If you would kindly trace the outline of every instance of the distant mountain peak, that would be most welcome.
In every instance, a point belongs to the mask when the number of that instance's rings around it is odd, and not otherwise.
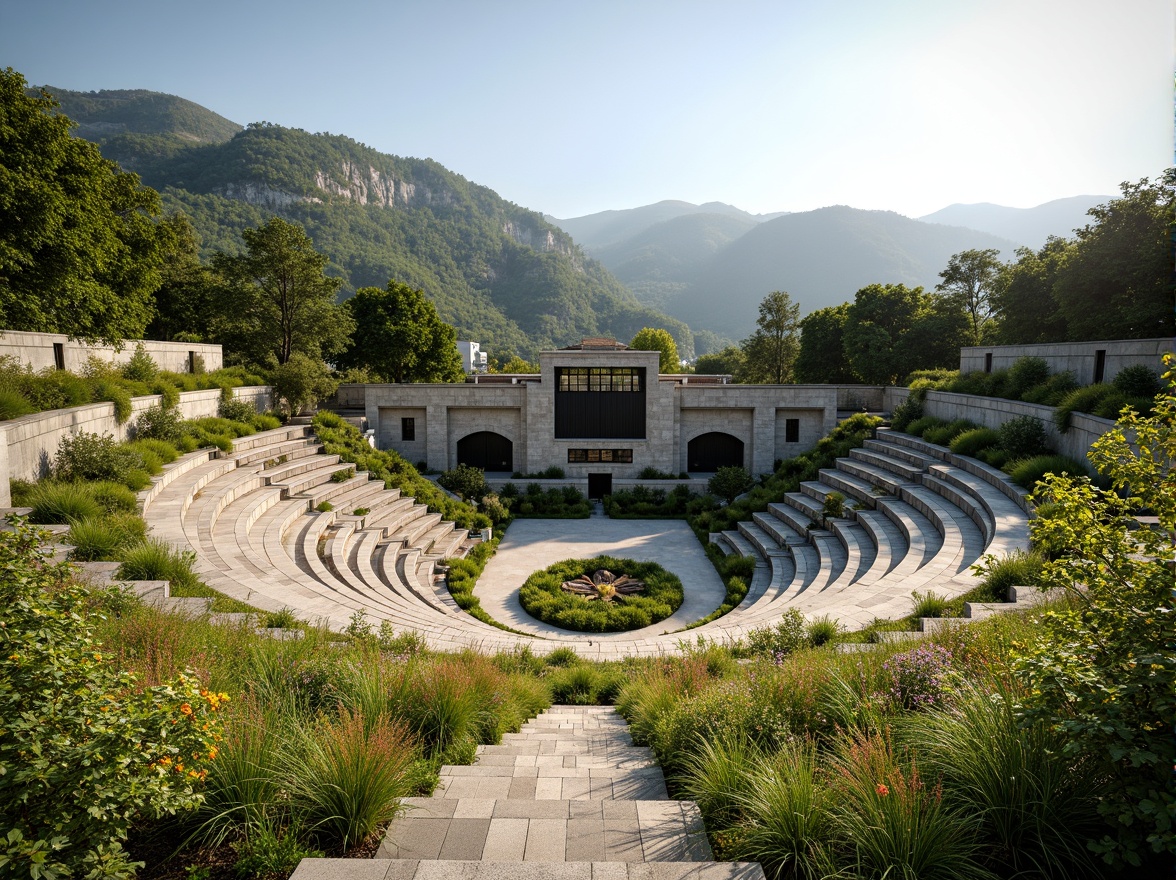
[[[1080,195],[1050,201],[1030,208],[1014,208],[986,202],[968,204],[956,203],[918,219],[924,222],[963,227],[993,234],[1035,249],[1041,247],[1049,236],[1068,236],[1088,223],[1087,212],[1095,206],[1109,201],[1114,196],[1098,195]]]

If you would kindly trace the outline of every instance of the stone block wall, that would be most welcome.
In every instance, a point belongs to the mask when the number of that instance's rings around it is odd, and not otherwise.
[[[1053,343],[1044,344],[966,347],[960,350],[960,373],[985,371],[988,355],[991,355],[991,369],[995,371],[1009,368],[1020,357],[1036,357],[1047,361],[1052,373],[1071,371],[1081,385],[1092,384],[1095,380],[1096,352],[1105,351],[1102,382],[1110,382],[1124,367],[1141,364],[1148,366],[1158,373],[1162,372],[1162,355],[1175,349],[1173,338]]]
[[[192,360],[203,365],[203,370],[209,372],[220,369],[223,365],[222,347],[218,344],[152,341],[148,340],[126,340],[120,349],[100,344],[90,345],[62,334],[10,331],[0,331],[0,356],[11,356],[37,370],[58,367],[54,346],[58,344],[63,360],[62,368],[74,372],[81,372],[91,355],[109,363],[124,364],[134,355],[137,345],[141,344],[160,369],[180,373],[189,373]]]
[[[1113,427],[1114,421],[1080,413],[1072,413],[1070,429],[1064,434],[1058,431],[1053,421],[1054,408],[1036,404],[980,396],[931,391],[925,397],[924,414],[950,421],[966,419],[986,427],[997,429],[1007,420],[1026,415],[1038,419],[1044,426],[1049,442],[1059,453],[1084,462],[1093,442]],[[909,396],[910,389],[892,387],[886,389],[886,410],[890,411]]]
[[[37,480],[47,474],[62,438],[84,431],[89,433],[110,434],[120,441],[129,439],[130,429],[138,415],[161,400],[159,394],[132,398],[132,416],[121,426],[116,421],[113,403],[104,402],[34,414],[17,419],[0,422],[0,472],[7,477],[0,481],[0,507],[11,506],[9,479]],[[216,415],[220,397],[219,389],[180,393],[179,409],[185,418],[196,418]],[[234,396],[252,401],[259,411],[270,408],[270,391],[268,387],[244,387],[234,389]]]

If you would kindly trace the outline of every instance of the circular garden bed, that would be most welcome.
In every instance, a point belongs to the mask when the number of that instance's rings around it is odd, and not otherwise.
[[[520,602],[526,612],[540,621],[565,629],[583,632],[620,632],[643,628],[666,618],[675,612],[683,600],[683,589],[680,579],[656,563],[600,555],[596,558],[565,560],[532,574],[520,589]],[[645,589],[639,593],[592,599],[566,591],[562,587],[563,583],[585,576],[589,578],[600,569],[645,582]]]

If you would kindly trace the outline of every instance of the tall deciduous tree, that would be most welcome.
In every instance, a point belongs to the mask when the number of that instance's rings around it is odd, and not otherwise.
[[[212,263],[228,284],[223,308],[226,341],[232,349],[259,363],[272,358],[285,365],[296,351],[316,360],[333,355],[345,347],[354,326],[347,311],[335,302],[340,281],[325,274],[328,258],[317,252],[302,226],[274,216],[266,225],[242,232],[248,252],[235,256],[217,254]]]
[[[800,323],[802,331],[799,350],[795,365],[795,380],[804,383],[854,383],[860,381],[846,360],[844,349],[844,332],[849,310],[849,303],[845,303],[810,312]]]
[[[1017,249],[1017,260],[1004,266],[991,297],[992,304],[998,318],[996,336],[998,342],[1008,344],[1059,342],[1066,340],[1066,321],[1059,311],[1053,292],[1059,270],[1073,249],[1073,242],[1052,235],[1036,253],[1028,248]]]
[[[671,334],[666,329],[645,327],[634,336],[629,347],[635,350],[659,352],[659,372],[667,374],[678,373],[681,369],[681,364],[676,344]]]
[[[456,330],[440,319],[434,306],[421,291],[390,280],[386,288],[363,287],[345,304],[356,325],[352,344],[340,357],[342,365],[368,368],[388,379],[397,382],[457,382],[463,379],[461,359],[456,347]]]
[[[702,355],[698,357],[694,365],[694,372],[701,375],[742,375],[745,360],[742,348],[733,345],[727,347],[720,351]]]
[[[1095,221],[1077,232],[1077,238],[1070,256],[1059,269],[1053,292],[1060,313],[1066,320],[1069,340],[1082,340],[1164,337],[1174,335],[1172,266],[1173,262],[1173,174],[1169,171],[1169,179],[1122,184],[1122,197],[1091,209],[1088,213]]]
[[[787,292],[777,291],[769,294],[760,302],[756,331],[742,343],[745,359],[743,381],[758,383],[783,384],[791,380],[793,366],[799,350],[799,304],[794,303]]]
[[[942,281],[936,286],[936,290],[954,300],[968,315],[970,326],[970,344],[975,345],[981,344],[990,331],[993,314],[992,296],[993,288],[1000,277],[1002,265],[999,260],[999,251],[995,249],[971,249],[956,254],[951,257],[946,268],[939,274]]]
[[[843,337],[844,350],[847,363],[868,384],[889,384],[915,370],[947,366],[958,362],[958,349],[966,340],[967,318],[959,304],[949,298],[925,293],[921,287],[909,288],[900,284],[874,284],[861,289],[848,309]]]
[[[30,98],[25,79],[10,67],[0,72],[0,323],[4,328],[61,333],[115,343],[124,338],[140,337],[152,315],[152,295],[160,282],[160,271],[171,234],[170,228],[154,221],[161,208],[158,194],[101,156],[97,146],[71,135],[72,121],[55,111],[58,105],[46,92]]]

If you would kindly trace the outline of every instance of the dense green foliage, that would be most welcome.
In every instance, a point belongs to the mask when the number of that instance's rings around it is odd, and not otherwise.
[[[225,696],[207,692],[190,673],[144,688],[95,637],[96,607],[86,591],[70,581],[68,566],[47,566],[40,558],[45,534],[19,523],[0,535],[0,709],[0,867],[6,875],[51,879],[78,876],[120,878],[133,876],[136,865],[122,847],[131,828],[137,823],[195,809],[201,804],[204,779],[216,756],[220,733],[215,714]]]
[[[802,383],[856,383],[858,379],[844,356],[844,332],[849,310],[849,303],[812,311],[800,322],[801,336],[794,368],[796,381]]]
[[[318,252],[302,227],[275,216],[259,227],[241,230],[246,252],[233,256],[221,252],[213,257],[213,265],[225,284],[219,320],[221,337],[230,348],[252,362],[286,364],[296,352],[316,360],[342,351],[355,327],[349,315],[335,303],[339,279],[325,275],[328,257]]]
[[[355,329],[350,343],[339,358],[339,366],[365,368],[379,379],[396,382],[458,382],[463,378],[461,358],[456,348],[456,335],[453,327],[443,322],[423,292],[390,280],[385,288],[363,287],[344,304],[353,321]]]
[[[154,311],[153,295],[160,282],[160,271],[174,240],[169,225],[156,222],[161,207],[158,193],[140,185],[138,176],[122,172],[92,144],[72,135],[70,119],[55,112],[58,104],[46,94],[29,96],[24,78],[10,67],[0,72],[0,325],[7,329],[63,333],[110,342],[141,336]]]
[[[792,380],[792,368],[800,347],[800,304],[793,302],[791,297],[783,290],[775,290],[760,301],[758,314],[755,320],[755,331],[743,341],[743,368],[738,381],[772,385],[781,385]]]
[[[561,628],[583,632],[618,632],[642,628],[658,622],[673,614],[681,604],[683,596],[681,580],[656,563],[608,556],[601,556],[590,559],[564,560],[529,576],[520,589],[519,600],[524,610],[537,619]],[[642,592],[616,597],[611,601],[583,597],[562,590],[561,584],[584,575],[590,576],[599,569],[643,581],[646,587]]]
[[[576,486],[553,487],[545,489],[541,484],[532,482],[527,484],[524,490],[520,492],[514,483],[509,483],[504,486],[499,496],[501,503],[506,506],[512,516],[523,518],[552,518],[565,519],[590,517],[592,510],[592,504]]]
[[[851,369],[867,384],[890,384],[914,370],[950,364],[958,359],[958,350],[965,339],[967,321],[962,307],[950,298],[895,284],[874,284],[859,290],[848,309],[843,334],[844,355]]]
[[[644,327],[632,339],[629,345],[630,349],[645,351],[659,351],[659,373],[670,374],[681,372],[681,366],[679,354],[674,338],[667,330],[660,328]]]
[[[941,281],[936,287],[937,291],[947,296],[965,312],[968,318],[969,327],[966,345],[980,345],[991,333],[993,312],[992,295],[1002,268],[999,258],[999,251],[995,249],[972,249],[953,255],[940,275]]]

